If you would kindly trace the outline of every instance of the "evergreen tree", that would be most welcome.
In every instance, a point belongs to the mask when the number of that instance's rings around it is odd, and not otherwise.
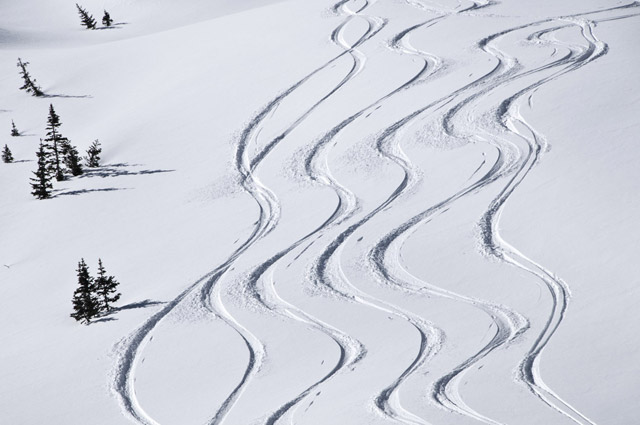
[[[2,152],[2,158],[3,162],[7,163],[11,163],[14,160],[11,152],[6,143]]]
[[[22,62],[19,57],[17,65],[20,70],[19,73],[23,79],[24,83],[20,90],[24,90],[30,93],[34,96],[43,96],[44,94],[40,87],[36,84],[36,80],[32,79],[26,68],[29,63],[27,62]]]
[[[57,181],[65,180],[62,167],[64,156],[64,152],[67,148],[68,144],[68,140],[61,135],[58,130],[61,124],[59,117],[56,113],[52,105],[50,105],[48,121],[46,129],[47,129],[46,138],[44,139],[46,148],[50,154],[49,157],[48,167],[50,172],[54,175]]]
[[[78,286],[75,291],[72,300],[74,312],[70,316],[77,320],[87,324],[95,317],[99,315],[100,311],[100,302],[94,294],[95,289],[94,280],[90,275],[86,264],[82,258],[78,265],[77,273],[78,279]]]
[[[111,26],[113,21],[110,16],[109,13],[105,10],[104,9],[104,14],[102,20],[103,25],[107,27],[109,27]]]
[[[87,157],[85,157],[85,162],[88,167],[100,167],[100,156],[99,156],[102,151],[99,141],[96,139],[87,151]]]
[[[80,157],[76,147],[72,146],[68,141],[65,141],[63,152],[64,156],[64,162],[66,166],[74,177],[83,174],[83,170],[82,166],[80,162]]]
[[[82,25],[86,27],[88,29],[95,29],[96,25],[95,19],[84,9],[79,5],[76,2],[76,6],[79,14],[81,18]]]
[[[20,136],[20,133],[15,125],[15,124],[12,119],[12,123],[11,136],[15,137]]]
[[[121,298],[121,294],[117,292],[117,287],[120,283],[115,280],[114,276],[107,276],[105,268],[103,266],[101,259],[97,260],[99,265],[98,270],[98,276],[95,283],[96,292],[100,306],[100,311],[109,311],[112,309],[111,304],[116,302]]]
[[[34,173],[36,177],[31,179],[31,184],[33,191],[30,193],[39,199],[46,199],[51,197],[51,193],[52,185],[50,181],[51,177],[49,173],[48,164],[48,154],[41,140],[38,152],[36,154],[38,158],[38,169]]]

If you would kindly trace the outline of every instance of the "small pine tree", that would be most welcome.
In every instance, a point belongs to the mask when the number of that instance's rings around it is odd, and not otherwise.
[[[112,25],[113,21],[111,18],[109,14],[106,10],[104,10],[104,14],[102,20],[103,25],[107,27],[109,27]]]
[[[94,293],[95,290],[94,279],[90,276],[88,268],[83,258],[78,264],[77,274],[78,278],[78,286],[75,291],[72,300],[74,312],[70,316],[77,320],[86,324],[90,323],[91,319],[99,315],[100,311],[100,303]]]
[[[11,136],[15,137],[20,136],[20,133],[15,125],[14,121],[12,120]]]
[[[81,18],[82,25],[84,26],[88,29],[95,29],[96,25],[95,19],[86,10],[76,3],[76,6],[79,14]]]
[[[20,70],[19,73],[23,79],[24,83],[20,90],[24,90],[36,97],[43,96],[44,94],[40,87],[36,84],[36,80],[32,79],[26,68],[29,62],[22,62],[19,57],[17,65]]]
[[[66,147],[63,149],[64,155],[64,162],[66,166],[73,176],[77,176],[83,174],[83,170],[82,166],[80,162],[80,157],[76,147],[72,146],[67,140],[64,146]]]
[[[62,167],[64,156],[64,151],[69,141],[61,135],[58,130],[61,124],[59,116],[56,113],[52,105],[50,105],[46,137],[44,140],[45,146],[50,154],[48,166],[50,171],[55,177],[58,182],[64,180],[64,176]]]
[[[41,139],[38,152],[36,154],[38,158],[38,169],[34,172],[35,178],[31,178],[31,185],[33,190],[31,193],[38,199],[46,199],[51,197],[51,188],[52,190],[51,178],[48,167],[48,154]]]
[[[100,167],[100,156],[99,156],[102,151],[98,139],[96,139],[87,151],[87,155],[85,158],[85,162],[88,167]]]
[[[4,148],[2,152],[2,159],[4,163],[9,163],[13,162],[14,159],[10,150],[6,144],[5,144]]]
[[[115,280],[114,276],[107,276],[105,268],[103,266],[101,259],[98,259],[98,276],[95,282],[96,293],[100,304],[100,310],[109,312],[112,309],[111,304],[116,302],[121,298],[121,294],[117,292],[117,287],[120,283]]]

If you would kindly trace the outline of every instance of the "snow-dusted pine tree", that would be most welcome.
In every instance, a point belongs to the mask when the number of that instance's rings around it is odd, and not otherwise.
[[[113,21],[111,18],[109,14],[106,10],[104,10],[104,14],[102,20],[103,25],[107,27],[109,27],[112,25]]]
[[[91,319],[99,315],[100,311],[100,304],[94,293],[95,288],[94,279],[89,275],[88,267],[82,258],[78,265],[77,273],[78,281],[78,286],[75,291],[72,300],[74,312],[70,316],[77,320],[86,324],[90,323]]]
[[[36,79],[32,79],[26,67],[30,62],[22,62],[19,57],[17,65],[20,70],[19,73],[23,79],[24,83],[20,90],[24,90],[33,95],[38,97],[44,95],[44,93],[41,89],[36,83]]]
[[[102,151],[98,139],[96,139],[87,151],[87,155],[85,158],[85,162],[88,167],[100,167],[100,154]]]
[[[12,120],[11,136],[15,137],[20,136],[20,132],[19,131],[15,125],[14,121]]]
[[[48,167],[48,153],[41,139],[39,149],[36,153],[38,160],[38,169],[34,172],[35,178],[30,178],[33,191],[30,193],[39,199],[46,199],[51,197],[51,188],[52,190],[51,178]]]
[[[65,149],[68,144],[68,140],[61,135],[58,130],[61,124],[59,116],[56,113],[51,103],[49,111],[49,115],[46,128],[47,130],[46,137],[44,140],[45,146],[50,154],[48,158],[49,162],[48,166],[50,171],[55,177],[57,181],[65,180],[62,167],[63,163]]]
[[[98,276],[95,281],[96,292],[100,305],[100,311],[109,311],[112,309],[111,304],[117,302],[120,298],[121,294],[117,292],[117,287],[120,283],[115,280],[114,276],[107,276],[105,268],[103,266],[101,259],[98,259]]]
[[[5,145],[2,152],[2,158],[3,162],[8,163],[14,162],[13,161],[13,157],[11,152],[8,146],[5,143]]]

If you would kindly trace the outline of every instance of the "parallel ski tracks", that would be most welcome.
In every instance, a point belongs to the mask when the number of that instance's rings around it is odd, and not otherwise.
[[[520,337],[529,327],[527,319],[507,307],[448,291],[421,281],[403,268],[399,256],[403,244],[420,225],[428,223],[435,214],[444,213],[455,202],[505,178],[507,182],[480,220],[483,248],[487,254],[536,276],[549,291],[553,304],[548,320],[518,368],[519,379],[545,404],[581,425],[596,425],[545,384],[539,370],[540,356],[565,316],[570,293],[568,285],[552,272],[527,257],[499,237],[498,222],[507,200],[538,162],[547,142],[519,114],[517,101],[546,83],[580,68],[607,53],[607,46],[593,34],[594,22],[587,16],[639,7],[640,1],[618,7],[535,22],[507,30],[479,40],[478,47],[497,59],[496,67],[478,80],[413,112],[389,127],[377,139],[376,150],[403,169],[404,178],[386,200],[335,236],[313,264],[311,276],[313,283],[333,295],[400,317],[416,329],[420,336],[419,353],[402,373],[372,400],[378,411],[391,420],[412,425],[429,425],[428,421],[402,408],[398,393],[401,384],[437,354],[444,340],[444,333],[429,321],[388,302],[371,296],[351,283],[342,271],[340,259],[345,242],[359,229],[405,194],[418,180],[415,170],[400,145],[398,135],[425,112],[438,110],[458,99],[463,99],[443,113],[442,130],[450,136],[491,144],[498,149],[497,160],[477,180],[397,227],[382,238],[368,253],[369,264],[379,281],[412,294],[430,294],[475,306],[488,314],[498,328],[490,342],[436,382],[430,392],[431,401],[448,410],[491,425],[505,425],[475,411],[466,404],[457,390],[456,382],[472,366],[498,348],[503,348]],[[210,425],[221,424],[253,378],[266,354],[262,342],[227,310],[224,303],[221,281],[239,257],[276,228],[280,217],[280,205],[276,194],[261,182],[255,173],[274,148],[326,101],[362,71],[367,58],[357,48],[378,33],[385,25],[384,19],[359,15],[371,4],[365,0],[356,10],[349,8],[351,0],[341,0],[330,9],[346,17],[331,35],[331,40],[343,48],[343,52],[309,74],[276,97],[257,114],[242,132],[236,149],[235,164],[243,188],[255,201],[259,209],[259,218],[251,234],[223,263],[191,285],[118,344],[112,388],[126,415],[139,424],[159,425],[139,403],[135,394],[134,379],[139,357],[156,326],[179,305],[196,294],[201,307],[215,315],[236,331],[247,347],[249,358],[243,377],[209,421]],[[325,134],[306,156],[305,169],[309,179],[332,188],[339,199],[335,210],[323,224],[253,269],[243,282],[248,297],[273,313],[318,330],[333,340],[340,350],[338,362],[326,375],[268,416],[264,425],[275,425],[287,416],[292,424],[295,410],[308,395],[340,372],[354,367],[366,355],[366,347],[349,335],[284,300],[275,289],[273,273],[277,263],[302,244],[353,218],[359,206],[358,197],[332,177],[328,162],[328,146],[347,126],[391,97],[429,79],[442,68],[442,59],[414,48],[407,41],[407,36],[417,29],[436,24],[447,16],[448,12],[404,30],[391,39],[390,46],[400,53],[421,57],[425,64],[411,79],[370,105],[345,119]],[[353,66],[342,80],[276,137],[260,148],[258,138],[262,126],[285,99],[314,76],[345,56],[352,57]],[[558,25],[529,34],[528,41],[544,43],[547,34],[572,26],[579,26],[587,47],[564,45],[569,51],[566,55],[535,69],[524,71],[516,59],[497,48],[495,41],[507,34],[554,22]],[[520,90],[499,104],[493,117],[493,124],[518,139],[516,143],[488,128],[478,137],[460,131],[455,122],[462,113],[482,101],[490,93],[526,77],[548,71],[552,72]],[[353,17],[367,20],[370,29],[351,46],[343,37],[344,28]],[[457,13],[480,9],[494,4],[489,1],[475,4]],[[414,0],[407,0],[408,4],[428,10],[424,4]],[[247,149],[255,144],[258,153],[250,157]],[[633,14],[606,19],[620,19]]]
[[[496,77],[496,82],[461,102],[449,110],[443,120],[443,129],[448,135],[457,136],[452,122],[462,109],[495,89],[522,77],[567,65],[549,77],[543,78],[502,102],[498,108],[496,118],[503,128],[527,141],[529,150],[519,167],[521,156],[501,166],[498,161],[486,175],[472,185],[415,217],[382,239],[370,253],[370,261],[376,271],[388,282],[393,282],[398,278],[391,275],[385,263],[388,248],[402,236],[405,240],[415,227],[430,220],[435,213],[443,211],[460,198],[509,174],[513,174],[511,181],[490,207],[481,222],[484,233],[483,244],[493,255],[513,264],[535,275],[545,283],[553,297],[553,310],[545,327],[519,368],[521,379],[549,406],[580,424],[594,424],[590,420],[552,391],[542,380],[538,369],[539,355],[559,325],[564,315],[569,291],[566,283],[501,240],[497,231],[497,224],[501,210],[509,196],[535,164],[543,147],[540,136],[519,117],[509,112],[511,105],[519,98],[532,92],[543,84],[581,67],[606,53],[606,45],[598,41],[593,34],[593,23],[584,19],[565,17],[561,19],[581,26],[584,39],[589,43],[587,49],[572,49],[568,55],[548,65],[529,71],[518,73],[520,67],[515,59],[506,57],[501,51],[492,47],[490,43],[507,33],[552,21],[548,20],[525,25],[490,36],[480,41],[478,46],[498,59],[498,66],[484,78]],[[467,406],[458,393],[454,382],[472,365],[495,349],[515,339],[529,327],[522,317],[500,306],[497,311],[486,311],[494,317],[496,313],[505,315],[503,324],[511,324],[507,334],[500,326],[500,322],[496,321],[499,330],[492,341],[480,351],[435,383],[431,394],[437,404],[482,422],[495,425],[500,423],[477,413]],[[468,300],[420,283],[413,289],[417,292],[426,290],[430,293],[474,303],[478,300]],[[518,147],[500,143],[495,146],[502,152],[501,157],[514,158],[513,154],[521,151]],[[508,121],[518,122],[529,130],[533,137],[526,137],[516,131],[514,125],[507,125]],[[543,30],[529,37],[538,39],[548,30]],[[393,262],[400,266],[397,247]],[[407,289],[406,282],[396,282],[396,286]],[[558,26],[547,31],[552,31],[566,27]],[[395,159],[402,167],[405,162]],[[619,9],[630,8],[627,4]],[[482,303],[484,309],[490,306]],[[405,276],[410,274],[403,269]]]
[[[353,58],[353,65],[349,72],[339,83],[301,115],[283,132],[271,141],[250,160],[247,155],[247,147],[252,143],[257,144],[257,136],[259,132],[252,128],[245,131],[237,149],[236,160],[237,167],[241,174],[243,187],[255,200],[260,207],[260,224],[266,211],[267,226],[258,225],[264,229],[261,237],[265,236],[277,225],[278,216],[272,212],[279,210],[277,198],[273,192],[261,183],[255,174],[255,170],[273,149],[312,114],[315,109],[361,72],[364,66],[364,58],[357,52],[356,48],[379,32],[384,25],[384,21],[370,17],[365,17],[368,23],[368,30],[352,45],[347,45],[342,36],[342,32],[351,19],[357,16],[368,4],[354,12],[347,7],[348,2],[341,2],[341,6],[334,9],[342,11],[347,17],[331,35],[332,41],[344,47],[344,53],[338,56],[304,78],[280,96],[259,114],[260,118],[266,117],[282,100],[317,73],[327,68],[338,59],[346,54]],[[325,379],[327,379],[345,366],[354,364],[363,357],[365,351],[360,343],[347,335],[285,302],[278,297],[272,285],[271,292],[280,300],[280,304],[269,305],[257,288],[259,279],[283,256],[330,224],[331,218],[317,229],[311,232],[286,249],[278,253],[262,264],[255,267],[241,285],[245,288],[250,297],[257,301],[269,311],[304,323],[321,331],[332,339],[339,346],[340,356],[338,363]],[[214,424],[222,423],[227,414],[257,371],[265,355],[263,347],[259,340],[229,315],[226,321],[240,332],[251,354],[250,361],[244,376],[236,388],[230,395],[209,423]],[[213,313],[217,313],[222,307],[221,285],[204,285],[201,292],[203,301]],[[278,416],[288,411],[288,406],[284,406],[265,422],[274,424]],[[217,304],[212,305],[207,297],[215,299]],[[311,392],[312,386],[306,392]],[[256,351],[261,355],[255,356]],[[253,121],[259,123],[263,120]]]
[[[552,300],[552,308],[548,319],[533,345],[520,364],[518,370],[520,380],[547,405],[581,425],[594,425],[594,422],[566,401],[545,384],[539,369],[540,355],[564,319],[570,297],[570,290],[567,284],[553,273],[526,256],[501,238],[498,229],[500,216],[507,200],[538,162],[546,144],[543,137],[534,130],[519,114],[516,101],[535,90],[540,86],[587,65],[607,53],[608,49],[607,45],[596,38],[593,31],[594,22],[577,15],[559,19],[580,27],[583,38],[589,45],[584,49],[571,49],[571,54],[559,60],[555,65],[567,65],[551,75],[528,86],[502,102],[498,107],[496,118],[504,129],[516,135],[526,143],[527,149],[520,166],[508,183],[492,203],[480,222],[483,233],[483,246],[489,254],[515,266],[537,277],[548,290]],[[536,33],[530,39],[540,40],[541,35],[567,27],[560,26]],[[627,9],[629,5],[618,8]],[[526,129],[520,131],[518,127]]]
[[[253,297],[270,311],[276,311],[281,315],[290,317],[319,329],[337,342],[341,349],[341,355],[338,364],[324,377],[306,389],[294,399],[286,403],[267,418],[265,424],[274,424],[321,384],[325,382],[347,366],[353,366],[364,357],[365,349],[358,343],[354,345],[354,340],[285,301],[277,294],[273,281],[273,271],[268,272],[279,260],[305,241],[325,230],[331,225],[339,224],[351,216],[356,209],[357,200],[352,193],[335,181],[326,167],[326,147],[340,132],[359,117],[378,106],[385,100],[417,83],[428,74],[432,76],[440,67],[440,60],[434,56],[422,54],[425,58],[423,68],[411,79],[377,101],[348,118],[328,132],[315,146],[305,161],[307,174],[311,179],[332,187],[339,198],[338,206],[330,218],[317,229],[297,241],[256,268],[247,281],[246,285]],[[440,334],[434,327],[420,318],[412,316],[387,303],[374,299],[362,293],[356,296],[352,293],[344,293],[331,286],[330,292],[343,298],[357,302],[404,318],[414,326],[421,336],[421,347],[418,357],[398,381],[401,381],[428,356],[433,355],[440,339]],[[340,36],[346,22],[333,32],[331,39],[354,56],[354,63],[363,63],[365,59],[363,55]],[[393,396],[394,388],[388,388],[374,403],[383,411],[391,411],[387,400]],[[409,413],[403,411],[404,422],[427,424],[418,418],[413,419]],[[406,187],[406,180],[390,198],[389,203]],[[441,19],[437,18],[417,25],[414,29]],[[345,10],[347,2],[341,2],[335,9]],[[410,31],[406,31],[394,40],[398,42]],[[376,212],[389,205],[385,202]],[[359,347],[356,352],[352,349],[355,345]],[[392,45],[395,49],[402,50],[396,45]],[[414,50],[412,54],[421,54]],[[350,343],[344,345],[345,340]],[[350,351],[345,347],[351,347]]]
[[[201,305],[221,319],[237,332],[246,345],[249,355],[249,362],[241,381],[222,404],[209,422],[211,424],[221,423],[252,377],[265,354],[263,345],[252,333],[233,318],[223,304],[218,282],[244,252],[274,229],[279,219],[279,204],[274,194],[255,177],[253,171],[272,149],[306,118],[319,105],[340,89],[345,84],[361,71],[362,65],[351,51],[356,47],[375,35],[384,25],[383,21],[369,18],[369,31],[353,46],[315,70],[283,92],[261,110],[251,121],[243,131],[236,152],[236,168],[240,175],[242,186],[255,200],[259,208],[259,218],[252,233],[230,256],[225,262],[190,286],[116,346],[117,356],[111,387],[123,410],[131,419],[140,424],[151,425],[159,424],[144,410],[137,399],[134,386],[134,379],[138,358],[149,338],[151,331],[172,311],[190,295],[199,288]],[[350,55],[354,58],[354,65],[345,78],[278,137],[265,146],[255,157],[249,159],[247,152],[248,144],[255,143],[262,124],[284,99],[307,81],[345,55]],[[347,15],[346,22],[357,14],[346,7],[348,1],[344,1],[339,3]],[[347,345],[340,342],[340,337],[334,337],[344,355]],[[331,37],[337,37],[340,31],[336,30]],[[345,27],[343,22],[338,29]]]

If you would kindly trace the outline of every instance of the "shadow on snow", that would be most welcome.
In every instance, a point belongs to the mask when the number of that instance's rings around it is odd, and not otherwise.
[[[94,323],[108,322],[118,320],[118,319],[112,316],[121,311],[128,310],[136,309],[145,308],[166,304],[165,302],[157,301],[147,299],[142,301],[131,303],[125,305],[120,307],[113,307],[111,310],[100,317],[92,321]]]
[[[149,170],[131,171],[124,168],[127,167],[137,166],[124,163],[120,163],[118,164],[112,164],[99,167],[86,169],[83,175],[78,178],[99,177],[103,178],[110,177],[141,175],[164,173],[172,172],[176,170],[167,170],[163,169]]]
[[[86,189],[70,191],[58,193],[55,194],[55,197],[62,196],[75,196],[87,193],[94,192],[106,192],[124,190],[130,190],[127,188],[103,188],[99,189]]]

